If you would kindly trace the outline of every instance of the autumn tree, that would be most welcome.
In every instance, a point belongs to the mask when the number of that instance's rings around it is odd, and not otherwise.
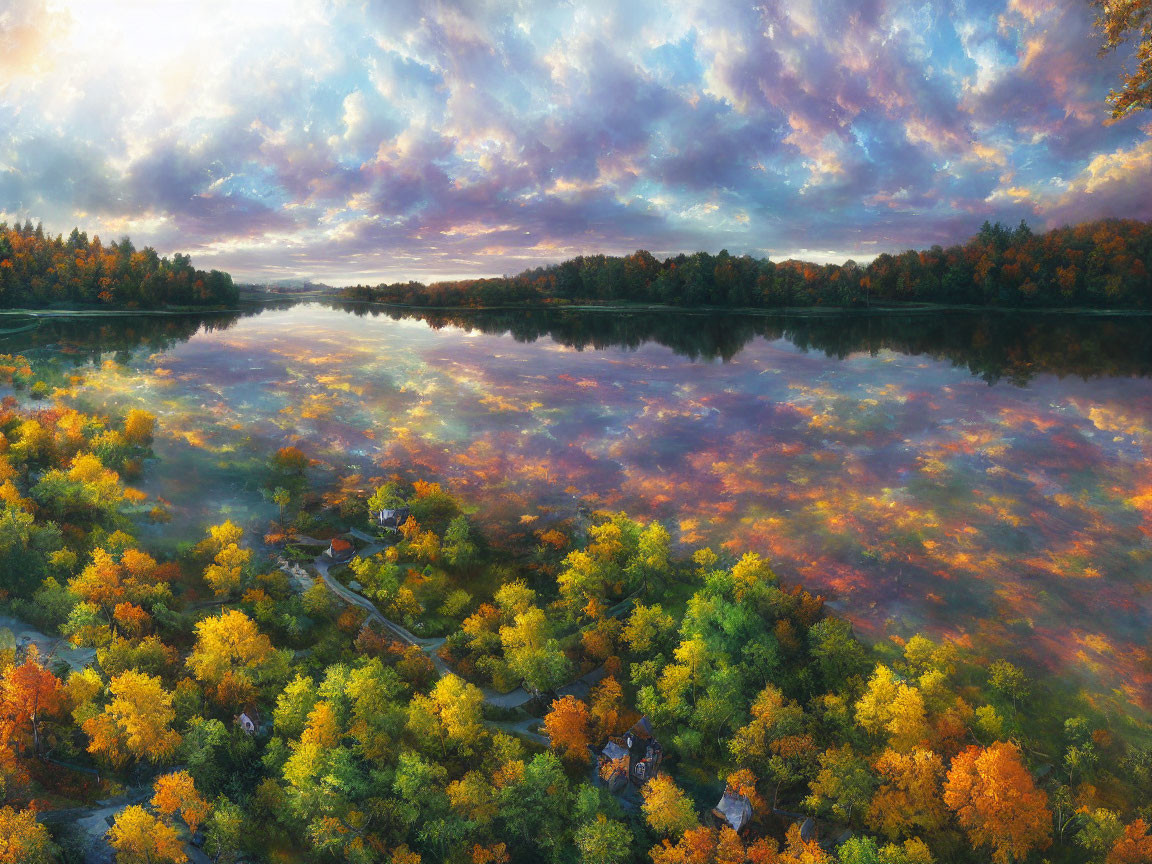
[[[687,829],[675,843],[666,837],[660,844],[649,851],[649,856],[654,864],[715,864],[718,833],[714,828],[699,826]],[[771,852],[775,855],[775,843]]]
[[[172,594],[157,562],[148,554],[131,548],[115,553],[99,547],[92,551],[90,563],[76,576],[69,581],[68,588],[99,617],[112,635],[119,635],[125,628],[126,616],[131,612],[124,604],[140,607],[168,601]],[[85,641],[83,621],[83,609],[75,609],[73,613],[72,631],[74,639]]]
[[[243,530],[229,520],[221,524],[209,527],[207,537],[199,546],[213,556],[211,562],[205,570],[204,577],[218,597],[226,597],[235,593],[241,586],[245,571],[252,559],[252,552],[239,546]]]
[[[160,776],[155,782],[152,805],[158,813],[169,818],[179,813],[191,833],[195,833],[200,825],[208,815],[211,809],[210,805],[197,791],[192,777],[185,770]]]
[[[876,762],[876,768],[884,782],[873,798],[869,811],[869,825],[892,839],[914,832],[934,832],[944,824],[947,817],[941,797],[940,785],[944,772],[942,760],[936,753],[925,748],[918,747],[905,754],[889,749],[884,751]]]
[[[926,740],[930,733],[923,696],[919,689],[904,682],[888,666],[878,665],[869,681],[864,693],[855,705],[857,723],[868,732],[879,735],[887,734],[891,747],[898,750],[905,750]]]
[[[1136,111],[1152,107],[1152,0],[1124,0],[1118,3],[1105,0],[1091,0],[1099,12],[1094,25],[1104,41],[1100,50],[1102,56],[1135,39],[1136,45],[1134,53],[1137,64],[1136,70],[1124,70],[1122,89],[1110,91],[1108,98],[1114,120]]]
[[[1138,819],[1124,827],[1123,833],[1116,841],[1109,851],[1105,860],[1105,864],[1146,864],[1152,860],[1152,834],[1148,825],[1143,819]]]
[[[766,774],[768,765],[779,748],[772,747],[776,742],[805,735],[806,723],[803,710],[795,701],[787,699],[778,687],[769,683],[757,696],[752,705],[750,722],[736,731],[729,743],[731,753],[740,765],[756,769],[761,774]]]
[[[450,743],[464,755],[471,754],[483,736],[482,714],[483,694],[481,690],[452,673],[441,677],[428,695],[416,694],[409,704],[409,728],[418,735],[440,741],[444,753]]]
[[[506,659],[511,670],[523,683],[526,688],[537,693],[548,691],[560,685],[568,678],[570,664],[552,633],[552,629],[543,611],[535,606],[515,616],[511,625],[501,628],[500,637]]]
[[[596,740],[603,740],[622,731],[626,724],[626,714],[628,710],[625,703],[623,688],[614,676],[608,675],[593,688],[590,694],[591,701],[590,712]]]
[[[675,623],[671,616],[658,604],[647,605],[637,604],[633,608],[626,623],[622,634],[632,651],[641,654],[646,654],[661,647],[674,631]]]
[[[153,762],[164,762],[174,754],[181,740],[180,736],[172,727],[175,715],[171,693],[165,690],[159,678],[131,670],[112,679],[108,686],[112,698],[102,711],[83,722],[82,727],[89,738],[89,752],[102,756],[115,765],[121,765],[131,758],[147,758]]]
[[[311,464],[311,460],[298,448],[294,446],[287,446],[277,450],[271,460],[272,465],[275,470],[292,475],[302,475],[307,467]]]
[[[156,417],[143,409],[132,409],[126,416],[124,422],[124,435],[129,443],[137,447],[148,447],[152,445],[156,424]]]
[[[137,805],[126,807],[117,815],[108,835],[108,843],[116,852],[118,864],[178,864],[187,860],[178,832],[174,827]]]
[[[826,810],[838,818],[850,823],[854,815],[868,806],[875,784],[875,780],[866,761],[855,753],[849,745],[830,749],[819,755],[820,769],[810,784],[810,793],[804,804],[816,810]]]
[[[635,552],[630,556],[625,565],[624,570],[630,587],[638,587],[644,597],[648,595],[651,585],[656,581],[666,579],[670,571],[670,550],[671,538],[666,528],[660,522],[652,522],[641,531],[637,539]]]
[[[31,496],[45,513],[60,521],[107,524],[113,521],[124,499],[124,490],[118,474],[104,465],[98,456],[92,453],[79,453],[73,457],[67,468],[52,468],[42,474],[30,491]]]
[[[552,748],[560,752],[563,758],[571,762],[586,764],[590,758],[589,749],[590,742],[589,737],[590,715],[587,704],[571,695],[552,701],[551,711],[545,718],[545,733],[550,740]]]
[[[37,821],[35,811],[31,810],[18,810],[8,806],[0,807],[0,864],[50,864],[57,860],[57,849],[46,826]]]
[[[773,864],[831,864],[832,860],[831,856],[822,849],[818,841],[814,838],[806,840],[802,837],[800,825],[792,824],[786,833],[784,846],[775,858],[769,857],[763,859]]]
[[[239,610],[229,610],[219,615],[202,619],[196,626],[197,641],[187,660],[187,665],[195,677],[213,690],[216,700],[222,704],[241,704],[254,698],[258,686],[283,671],[285,660],[274,648],[269,638],[260,632],[255,622]]]
[[[954,813],[974,845],[991,847],[993,861],[1004,864],[1023,859],[1031,850],[1046,848],[1050,843],[1050,818],[1047,807],[1047,794],[1036,788],[1015,744],[1008,742],[997,742],[985,748],[970,746],[953,758],[944,787],[944,802]]]
[[[688,830],[697,826],[698,821],[692,801],[670,776],[660,775],[645,784],[642,790],[643,800],[642,809],[648,825],[658,834],[669,837],[678,837]]]
[[[40,664],[38,654],[34,647],[23,663],[7,667],[0,678],[0,735],[4,742],[27,740],[38,755],[42,751],[42,724],[44,720],[60,714],[64,708],[64,694],[60,680]]]
[[[595,819],[585,823],[576,830],[574,838],[575,844],[580,853],[580,860],[589,864],[624,864],[630,857],[631,834],[624,824],[609,819],[602,813],[598,813]]]

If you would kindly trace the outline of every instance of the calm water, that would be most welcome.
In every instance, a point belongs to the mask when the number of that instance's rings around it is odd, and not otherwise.
[[[757,550],[771,557],[782,576],[821,590],[875,638],[927,629],[1011,655],[1024,651],[1106,705],[1152,708],[1152,596],[1152,319],[1021,317],[956,313],[890,316],[772,318],[667,314],[557,314],[413,315],[309,304],[236,319],[132,318],[45,321],[35,330],[0,337],[0,348],[83,368],[89,386],[75,397],[92,408],[145,406],[160,416],[162,434],[142,488],[171,502],[174,536],[198,536],[206,523],[228,515],[262,532],[273,509],[260,494],[268,450],[293,442],[318,460],[323,483],[358,474],[366,479],[395,473],[449,481],[497,533],[528,535],[585,503],[663,519],[682,544]]]

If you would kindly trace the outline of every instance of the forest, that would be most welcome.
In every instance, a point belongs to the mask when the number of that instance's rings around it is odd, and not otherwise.
[[[985,222],[979,233],[963,245],[879,254],[871,263],[815,264],[792,260],[780,262],[721,253],[682,254],[660,261],[644,250],[625,257],[591,255],[525,271],[515,276],[423,284],[414,282],[348,287],[341,293],[345,299],[433,307],[486,307],[508,305],[591,303],[652,303],[686,307],[765,308],[817,306],[866,307],[878,303],[930,303],[1000,307],[1074,307],[1144,309],[1152,307],[1152,223],[1123,219],[1109,219],[1035,234],[1023,221],[1015,228]]]
[[[42,226],[26,221],[23,225],[0,223],[0,308],[87,307],[150,309],[165,307],[211,307],[233,305],[238,297],[230,275],[216,270],[206,272],[193,268],[189,256],[177,253],[170,258],[160,256],[151,246],[138,251],[127,237],[106,246],[100,240],[74,228],[68,237],[47,235]]]
[[[84,370],[43,372],[24,356],[5,355],[0,370],[0,571],[6,574],[1,612],[65,643],[49,655],[35,641],[0,640],[0,863],[76,862],[105,842],[119,863],[345,861],[369,864],[560,862],[682,864],[922,864],[955,862],[1129,864],[1152,860],[1152,752],[1145,727],[1099,710],[1092,700],[968,641],[912,635],[868,645],[816,594],[783,582],[757,553],[677,546],[665,524],[581,506],[520,520],[522,541],[496,541],[464,494],[410,472],[317,485],[306,440],[268,453],[259,479],[279,512],[262,537],[223,519],[167,557],[150,550],[147,535],[171,523],[170,502],[134,488],[155,461],[156,417],[144,409],[107,417],[65,406],[56,391],[84,392]]]

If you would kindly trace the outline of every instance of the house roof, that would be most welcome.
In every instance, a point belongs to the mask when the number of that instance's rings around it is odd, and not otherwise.
[[[646,716],[642,716],[628,731],[639,737],[649,738],[653,737],[653,730],[650,722]]]
[[[715,808],[733,830],[740,831],[751,818],[752,814],[752,807],[748,797],[726,790],[721,799]]]
[[[602,751],[602,755],[608,759],[614,761],[626,757],[629,751],[615,741],[609,740]]]
[[[354,547],[349,541],[342,538],[334,538],[331,542],[331,548],[334,553],[341,553],[351,551]]]
[[[816,832],[816,824],[814,818],[810,816],[804,820],[800,830],[801,838],[804,842],[809,842],[815,838]]]

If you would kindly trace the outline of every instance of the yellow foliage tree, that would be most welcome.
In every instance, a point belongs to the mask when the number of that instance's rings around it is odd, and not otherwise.
[[[252,693],[278,655],[268,637],[260,632],[255,622],[239,610],[229,610],[220,615],[202,619],[196,626],[197,641],[187,660],[187,665],[195,677],[213,690],[218,701],[224,702],[226,697],[241,701],[251,698]]]
[[[659,834],[674,838],[678,837],[688,830],[699,826],[694,806],[685,792],[681,790],[670,776],[661,775],[648,782],[642,789],[643,801],[642,808],[648,825]]]
[[[940,785],[944,772],[941,756],[925,748],[917,747],[905,755],[888,748],[874,764],[885,781],[873,798],[869,809],[868,820],[871,827],[893,839],[916,831],[935,832],[945,823],[947,816],[941,797]]]
[[[897,750],[906,750],[917,744],[926,743],[930,735],[923,698],[919,690],[901,681],[891,669],[883,665],[877,665],[864,693],[855,705],[857,723],[871,734],[888,734],[890,746]]]
[[[213,589],[217,597],[229,597],[241,587],[244,569],[249,563],[253,553],[233,543],[226,546],[215,555],[212,563],[205,569],[204,578]]]
[[[49,864],[56,860],[56,850],[46,826],[37,822],[35,812],[31,810],[17,810],[11,807],[0,807],[0,864]]]
[[[104,757],[114,764],[122,764],[130,758],[147,758],[153,762],[163,762],[173,755],[181,740],[180,735],[171,727],[176,715],[172,705],[172,695],[165,690],[160,679],[131,669],[112,679],[108,686],[113,698],[102,712],[93,716],[83,723],[82,727],[90,739],[88,751]]]
[[[150,446],[153,440],[156,424],[156,417],[145,410],[133,409],[127,415],[124,422],[124,435],[128,442],[136,446],[145,447]]]
[[[139,806],[134,805],[126,808],[117,815],[108,835],[109,843],[116,852],[118,864],[178,864],[188,860],[176,829]]]
[[[481,711],[484,698],[481,690],[458,676],[450,674],[441,678],[427,696],[417,694],[409,704],[409,728],[418,734],[437,738],[445,749],[450,742],[464,754],[470,754],[482,738],[484,732]]]

